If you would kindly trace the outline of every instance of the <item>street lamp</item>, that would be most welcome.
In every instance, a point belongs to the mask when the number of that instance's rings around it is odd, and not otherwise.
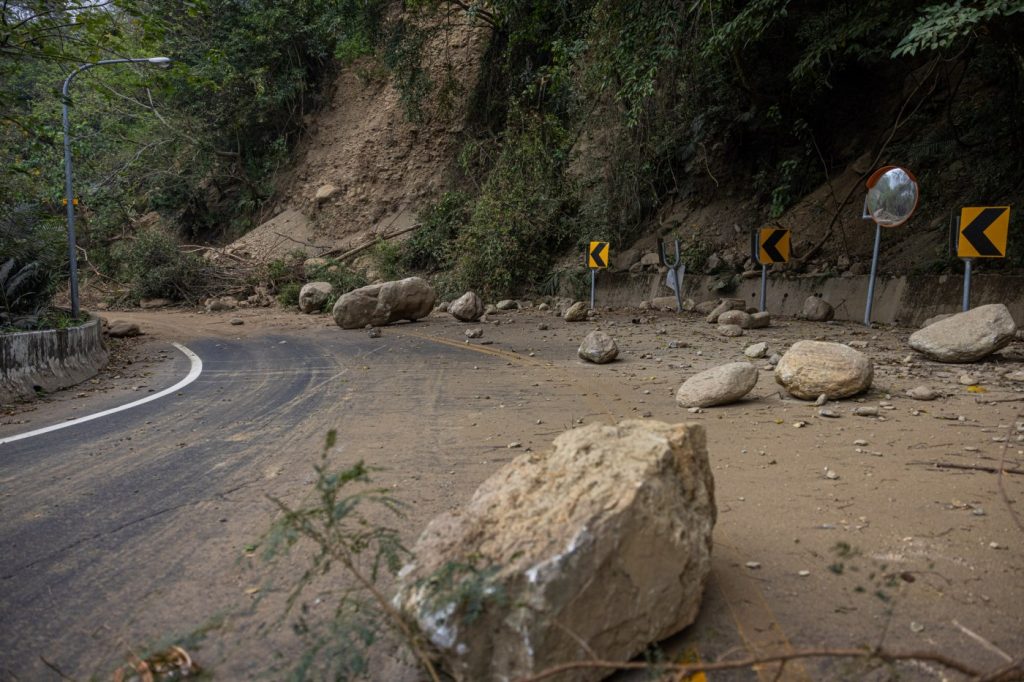
[[[68,107],[69,97],[69,89],[73,78],[81,72],[97,66],[124,63],[147,63],[157,65],[169,65],[172,60],[167,57],[152,57],[148,58],[124,58],[98,61],[81,65],[69,74],[62,87],[64,146],[65,186],[67,213],[67,225],[70,266],[70,289],[72,312],[72,317],[77,319],[80,311],[79,306],[76,249],[74,222],[74,203],[72,187],[72,166],[70,140],[70,131]]]

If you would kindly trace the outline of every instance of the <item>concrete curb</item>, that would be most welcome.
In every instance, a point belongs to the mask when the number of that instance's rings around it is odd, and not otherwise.
[[[38,390],[53,391],[79,383],[95,376],[108,362],[108,353],[103,343],[101,320],[92,316],[84,325],[65,329],[0,334],[0,403],[34,398]]]
[[[914,327],[935,314],[960,312],[963,282],[961,275],[910,275],[898,277],[879,277],[876,284],[872,321]],[[781,277],[769,274],[767,308],[773,315],[794,316],[799,313],[806,296],[819,295],[835,307],[835,320],[863,321],[869,277],[863,276],[845,278],[816,276]],[[638,274],[600,272],[597,276],[597,306],[636,306],[642,301],[673,294],[664,284],[666,274]],[[1005,303],[1018,324],[1024,324],[1024,277],[1015,275],[975,274],[972,280],[971,306],[975,307],[989,303]],[[712,285],[720,277],[688,274],[684,278],[683,298],[691,297],[697,302],[723,297],[745,299],[752,308],[759,305],[760,278],[743,279],[734,291],[718,294],[712,291]]]

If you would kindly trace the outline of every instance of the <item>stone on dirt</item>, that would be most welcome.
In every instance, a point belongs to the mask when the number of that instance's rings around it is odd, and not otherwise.
[[[810,321],[816,321],[821,322],[833,320],[835,314],[833,306],[823,299],[816,296],[810,296],[804,302],[801,312],[797,317]]]
[[[768,345],[766,342],[759,342],[749,345],[744,351],[744,355],[750,358],[755,359],[763,358],[767,355]]]
[[[723,365],[703,371],[687,379],[676,392],[675,401],[681,407],[709,407],[736,402],[749,393],[757,383],[758,371],[755,366],[747,362],[737,362]]]
[[[766,312],[755,312],[750,315],[750,329],[757,329],[770,327],[771,323],[771,313],[764,311]]]
[[[934,400],[940,396],[939,393],[930,387],[923,385],[912,388],[906,392],[910,398],[917,400],[928,401]]]
[[[406,279],[370,285],[356,289],[341,296],[335,304],[332,313],[335,322],[344,329],[364,328],[367,324],[380,326],[401,320],[413,321],[428,316],[432,310],[436,299],[436,293],[432,286],[423,279],[416,277],[411,277]]]
[[[496,309],[501,311],[518,310],[520,307],[518,301],[509,299],[499,301],[496,305]]]
[[[300,289],[298,306],[301,312],[308,314],[320,312],[324,307],[333,291],[333,286],[328,282],[324,282],[320,281],[307,283]]]
[[[718,299],[697,303],[693,306],[692,311],[700,315],[706,316],[716,309],[720,303]]]
[[[236,309],[238,304],[237,300],[229,296],[225,296],[221,297],[208,299],[205,305],[206,312],[216,312]]]
[[[479,338],[483,337],[483,329],[478,327],[474,327],[465,330],[465,336],[470,339]]]
[[[106,330],[107,335],[112,338],[122,338],[139,336],[142,333],[140,327],[137,323],[121,320],[113,320]]]
[[[705,321],[710,324],[717,324],[720,315],[728,311],[737,310],[741,311],[745,309],[746,305],[744,301],[740,299],[720,299],[718,304],[708,314]]]
[[[712,530],[716,519],[714,484],[708,461],[703,426],[629,420],[615,426],[592,424],[559,435],[550,454],[521,454],[483,483],[463,510],[434,518],[415,545],[413,561],[402,570],[395,603],[420,627],[439,652],[443,667],[458,681],[505,680],[528,677],[557,664],[592,659],[629,660],[648,646],[690,625],[696,617],[711,565]],[[559,675],[561,682],[585,682],[603,678],[608,671],[582,668]],[[475,586],[483,608],[469,611],[459,593]],[[445,572],[451,576],[456,588],[438,591],[436,577]],[[451,566],[471,566],[475,569],[451,574]]]
[[[744,335],[743,327],[735,324],[722,324],[717,327],[718,334],[728,337],[738,337]]]
[[[617,357],[619,350],[614,339],[606,333],[600,330],[596,330],[591,332],[585,337],[578,350],[578,356],[582,359],[598,364],[605,364],[611,362]]]
[[[988,304],[960,313],[934,323],[910,335],[909,344],[913,349],[936,361],[950,363],[965,363],[977,361],[1006,346],[1014,339],[1017,327],[1007,307],[1002,304]]]
[[[588,307],[586,303],[582,302],[575,302],[567,309],[563,315],[563,319],[570,322],[586,321],[588,316]]]
[[[339,190],[337,187],[331,184],[327,184],[318,188],[315,194],[315,200],[317,204],[321,204],[329,200],[336,195]]]
[[[831,400],[853,396],[867,389],[871,384],[873,376],[873,363],[861,352],[839,343],[802,340],[793,344],[782,357],[775,368],[775,380],[793,396],[807,400],[814,400],[824,393]]]
[[[722,313],[718,319],[718,325],[735,325],[745,329],[751,328],[751,315],[744,311],[740,310],[731,310]]]
[[[458,320],[464,322],[473,322],[479,320],[484,313],[485,308],[483,302],[475,292],[470,291],[450,303],[447,311]]]

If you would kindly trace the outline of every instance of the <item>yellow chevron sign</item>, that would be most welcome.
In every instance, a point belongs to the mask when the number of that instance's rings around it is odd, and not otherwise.
[[[609,260],[610,242],[591,241],[588,250],[588,267],[592,269],[602,269],[609,267]]]

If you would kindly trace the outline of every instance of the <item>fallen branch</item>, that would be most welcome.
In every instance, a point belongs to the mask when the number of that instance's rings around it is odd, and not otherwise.
[[[340,248],[332,249],[321,254],[321,257],[333,257],[340,252],[334,259],[341,261],[346,260],[374,246],[380,241],[386,241],[418,229],[424,226],[420,223],[387,235],[377,235],[373,240],[344,252],[342,252]]]
[[[1015,474],[1024,475],[1024,469],[1018,468],[1005,469],[1000,467],[971,464],[963,464],[948,462],[930,462],[918,461],[909,463],[912,464],[929,466],[940,469],[954,469],[980,471],[997,474],[1001,471],[1010,474]]]

